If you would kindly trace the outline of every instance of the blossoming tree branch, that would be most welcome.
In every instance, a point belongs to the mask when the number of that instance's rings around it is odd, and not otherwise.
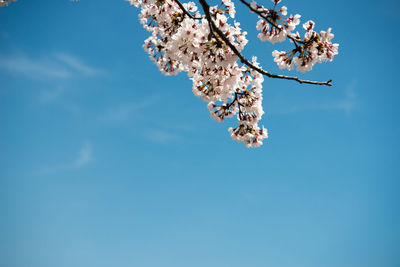
[[[235,6],[231,0],[224,0],[217,6],[210,6],[206,0],[198,0],[202,10],[200,13],[194,2],[183,3],[178,0],[127,0],[133,5],[141,8],[140,21],[146,30],[151,31],[151,36],[145,41],[144,48],[159,68],[161,72],[167,75],[173,75],[181,71],[186,71],[193,81],[193,93],[207,102],[211,117],[220,122],[227,118],[237,115],[238,127],[228,129],[234,140],[241,141],[248,147],[259,147],[267,136],[267,131],[264,127],[260,128],[258,123],[264,112],[262,106],[262,83],[265,77],[291,80],[302,83],[331,86],[331,80],[324,82],[304,80],[297,77],[273,74],[263,69],[254,56],[250,61],[241,52],[247,43],[246,32],[242,31],[238,22],[230,22],[235,16]],[[303,72],[310,71],[315,64],[333,60],[334,55],[338,54],[338,44],[332,44],[331,40],[334,36],[330,28],[326,31],[314,32],[315,23],[310,20],[303,24],[305,33],[303,38],[298,32],[292,33],[300,22],[300,15],[288,15],[286,6],[277,6],[282,0],[272,0],[271,7],[265,7],[255,2],[250,3],[245,0],[240,0],[250,11],[256,13],[259,18],[256,27],[260,32],[257,37],[261,40],[273,43],[289,40],[295,47],[289,51],[273,51],[272,55],[279,68],[291,70],[296,66],[297,70]]]
[[[258,124],[264,112],[262,106],[262,84],[265,76],[272,78],[291,80],[301,83],[319,85],[331,86],[331,80],[325,81],[316,81],[304,80],[294,76],[278,75],[263,69],[259,64],[256,57],[246,58],[241,52],[247,43],[246,34],[240,27],[240,23],[232,21],[235,17],[235,4],[230,0],[224,0],[218,5],[212,6],[205,0],[198,0],[201,8],[201,13],[194,2],[183,3],[178,0],[127,0],[132,5],[141,9],[139,17],[144,28],[152,34],[146,39],[143,46],[163,74],[174,75],[184,70],[193,81],[193,93],[207,102],[211,117],[220,122],[236,115],[238,120],[238,127],[228,128],[233,139],[244,143],[248,147],[257,147],[262,145],[263,139],[267,138],[267,130]],[[302,25],[305,31],[303,38],[298,32],[293,32],[300,23],[300,15],[288,15],[287,8],[279,5],[282,0],[272,0],[271,6],[266,7],[254,1],[250,3],[245,0],[238,0],[243,5],[258,16],[256,27],[259,31],[258,38],[262,41],[268,41],[272,43],[282,42],[287,40],[293,44],[293,49],[289,51],[273,51],[272,56],[280,69],[294,70],[294,68],[303,73],[311,70],[315,64],[330,61],[338,54],[338,45],[331,42],[334,36],[330,29],[317,33],[314,29],[315,24],[311,19]],[[11,0],[0,0],[0,4],[4,3],[8,4]]]

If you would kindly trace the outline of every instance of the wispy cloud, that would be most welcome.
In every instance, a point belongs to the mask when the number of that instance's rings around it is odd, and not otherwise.
[[[56,87],[56,88],[49,90],[44,90],[40,93],[39,97],[40,101],[44,103],[51,102],[57,99],[64,91],[64,87]]]
[[[71,72],[63,66],[59,64],[55,61],[51,59],[47,58],[34,59],[23,55],[10,56],[6,56],[0,55],[0,68],[15,74],[21,74],[28,77],[33,78],[43,79],[54,78],[67,78],[71,76]]]
[[[344,97],[338,100],[330,102],[314,104],[315,103],[309,103],[301,105],[300,104],[296,105],[286,108],[282,108],[274,111],[274,113],[284,114],[301,112],[312,111],[324,111],[335,110],[343,112],[348,115],[355,109],[356,109],[358,105],[357,96],[355,92],[356,82],[354,79],[352,82],[348,84],[346,88]]]
[[[77,57],[70,54],[63,53],[59,53],[55,55],[58,60],[77,72],[86,76],[92,76],[97,75],[104,74],[104,71],[100,70],[88,65],[78,58]]]
[[[139,116],[143,116],[144,110],[151,107],[157,103],[159,96],[155,95],[150,97],[147,99],[135,102],[124,103],[120,103],[119,105],[109,108],[106,113],[99,116],[99,121],[101,122],[114,124],[117,123],[121,123],[129,119],[135,118]]]
[[[64,93],[65,95],[69,89],[67,89],[63,86],[56,86],[47,89],[43,89],[39,92],[38,96],[38,100],[40,104],[57,106],[57,108],[65,110],[69,113],[75,116],[79,116],[82,115],[82,107],[77,103],[73,101],[69,101],[68,99],[61,99]]]
[[[170,121],[162,120],[156,122],[158,126],[169,130],[183,132],[192,134],[198,129],[199,125],[199,123],[198,122],[194,123],[193,121],[189,122],[184,122]]]
[[[83,167],[93,162],[94,161],[92,145],[89,143],[85,143],[79,150],[75,158],[69,162],[57,164],[56,165],[45,167],[36,173],[40,175],[45,174],[51,174],[65,171],[74,169],[78,169]]]
[[[54,79],[66,79],[71,77],[80,75],[89,76],[100,75],[105,73],[105,71],[90,66],[77,57],[67,53],[58,53],[39,57],[34,57],[21,54],[11,55],[0,55],[0,68],[16,75],[22,75],[30,78],[34,78],[43,80]]]
[[[354,109],[356,109],[358,104],[357,101],[356,95],[354,90],[355,86],[355,82],[352,82],[351,84],[347,86],[344,98],[339,100],[339,101],[324,105],[321,105],[320,109],[333,110],[337,110],[345,112],[348,116]]]
[[[156,130],[148,131],[146,135],[146,139],[152,142],[158,143],[165,144],[175,141],[176,141],[180,139],[180,136],[176,134],[163,130],[157,129],[159,130]]]
[[[86,143],[80,150],[78,156],[75,161],[72,165],[72,167],[76,167],[76,168],[84,166],[92,162],[93,160],[93,154],[92,147],[90,143]]]
[[[116,123],[120,123],[128,119],[129,118],[135,117],[135,112],[145,108],[151,104],[145,103],[125,103],[118,106],[110,108],[105,115],[103,115],[99,118],[101,122]]]

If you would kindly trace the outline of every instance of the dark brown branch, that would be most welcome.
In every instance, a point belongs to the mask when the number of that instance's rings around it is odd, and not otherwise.
[[[244,4],[252,11],[256,13],[261,17],[267,21],[269,23],[276,28],[280,29],[280,27],[278,26],[267,17],[264,12],[258,11],[258,10],[253,8],[251,5],[251,4],[244,0],[239,0]]]
[[[183,5],[179,0],[174,0],[178,5],[180,8],[184,13],[186,15],[190,18],[193,19],[200,19],[202,18],[197,18],[195,17],[186,10]]]
[[[199,0],[200,4],[201,4],[206,16],[206,18],[211,25],[210,29],[215,31],[218,35],[233,52],[240,58],[241,62],[248,66],[250,68],[268,77],[273,78],[292,80],[296,81],[302,84],[304,83],[308,84],[323,85],[332,86],[332,80],[325,82],[312,81],[308,80],[303,80],[297,77],[292,76],[280,75],[272,74],[253,64],[242,55],[237,49],[228,39],[224,33],[217,27],[211,17],[208,3],[204,0]]]
[[[192,19],[203,19],[201,18],[197,18],[195,17],[186,10],[182,3],[178,0],[174,0],[178,5],[180,8],[184,13],[184,14],[188,16]],[[221,44],[221,42],[217,37],[215,34],[213,29],[212,28],[212,24],[209,23],[210,32],[208,37],[209,39],[209,40],[213,37],[215,38],[217,43],[220,44]],[[210,15],[210,13],[207,14]],[[211,21],[211,16],[210,19]]]

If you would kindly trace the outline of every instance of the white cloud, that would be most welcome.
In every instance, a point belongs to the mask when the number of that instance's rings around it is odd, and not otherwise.
[[[105,115],[103,115],[98,119],[103,122],[115,123],[119,123],[124,121],[135,116],[134,112],[144,108],[148,106],[147,103],[128,103],[126,104],[121,104],[118,106],[110,108]]]
[[[71,76],[71,72],[69,71],[63,66],[51,59],[46,58],[36,59],[21,55],[15,56],[0,56],[0,68],[15,74],[21,74],[33,78],[43,79],[54,78],[67,78]]]
[[[70,162],[62,163],[44,168],[37,172],[37,174],[41,175],[46,174],[50,174],[57,173],[69,170],[78,169],[79,169],[93,162],[94,160],[92,147],[90,143],[85,143],[80,149],[77,154],[76,158]]]
[[[148,99],[136,102],[124,103],[120,103],[119,105],[109,108],[107,112],[99,117],[99,122],[112,123],[121,123],[129,119],[135,118],[139,114],[143,117],[144,110],[151,107],[151,106],[155,105],[160,97],[156,95],[148,97]]]
[[[92,147],[90,143],[86,143],[80,150],[77,158],[72,166],[75,167],[81,167],[86,165],[92,162],[93,160],[93,156]]]
[[[276,109],[270,113],[286,114],[309,111],[324,111],[335,110],[343,112],[349,115],[352,111],[358,107],[357,97],[355,93],[356,81],[354,80],[349,84],[348,84],[346,88],[344,98],[334,101],[325,103],[321,103],[315,104],[311,103],[300,105],[300,104],[285,108]]]
[[[57,87],[57,88],[49,90],[45,90],[42,92],[41,93],[39,97],[41,102],[47,103],[45,102],[51,102],[55,100],[64,92],[64,88],[62,87]]]
[[[43,80],[54,79],[64,79],[79,75],[88,76],[101,75],[105,73],[105,72],[90,66],[77,57],[67,53],[57,53],[55,54],[48,55],[37,58],[20,54],[8,56],[4,55],[0,55],[0,69],[10,72],[16,75],[23,75],[29,77]]]
[[[320,109],[333,110],[337,110],[342,111],[349,115],[356,107],[357,109],[357,102],[356,95],[354,91],[354,82],[347,87],[345,97],[342,99],[336,102],[329,104],[323,105],[322,104]]]
[[[87,76],[91,76],[103,74],[104,72],[88,65],[82,61],[78,58],[72,55],[64,53],[59,53],[55,55],[57,59],[72,69],[83,75]]]
[[[147,133],[146,136],[147,139],[152,142],[165,144],[171,142],[175,141],[181,138],[177,135],[163,130],[152,130]]]
[[[158,126],[159,126],[163,128],[175,131],[184,132],[192,134],[199,128],[199,123],[194,124],[193,122],[180,122],[172,121],[174,122],[163,120],[161,120],[156,122]]]

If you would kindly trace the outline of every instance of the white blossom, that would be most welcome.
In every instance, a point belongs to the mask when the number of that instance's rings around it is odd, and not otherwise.
[[[234,3],[230,0],[223,0],[220,6],[211,6],[209,11],[216,26],[209,25],[209,21],[199,13],[197,6],[194,2],[183,3],[180,7],[175,0],[127,0],[130,4],[141,8],[139,18],[145,29],[152,33],[145,41],[143,47],[163,74],[172,75],[185,71],[193,82],[192,92],[206,102],[211,117],[221,123],[227,118],[237,117],[239,126],[228,128],[233,139],[243,143],[248,147],[259,147],[268,136],[267,131],[264,127],[260,127],[259,123],[264,113],[262,106],[262,85],[264,78],[262,74],[255,69],[260,67],[255,56],[251,61],[251,68],[239,62],[237,52],[232,51],[229,45],[233,45],[239,52],[243,50],[248,41],[246,37],[247,33],[241,30],[239,22],[231,22],[236,13]],[[302,40],[299,34],[291,34],[299,24],[301,16],[297,14],[288,16],[286,6],[276,7],[280,0],[272,0],[274,6],[271,10],[262,6],[253,1],[250,5],[251,9],[260,15],[256,27],[260,32],[257,37],[263,41],[282,42],[289,37],[296,47],[290,52],[274,50],[272,54],[279,68],[291,70],[296,66],[299,71],[304,72],[310,70],[315,63],[330,60],[337,54],[338,45],[330,43],[333,36],[330,27],[326,32],[322,31],[318,34],[313,31],[314,24],[311,20],[302,25],[307,31]],[[210,26],[215,27],[224,35],[225,40],[215,31],[210,32]]]
[[[307,31],[312,31],[314,27],[315,23],[312,21],[311,20],[307,21],[307,22],[303,24],[303,28]]]
[[[274,62],[276,62],[279,68],[282,69],[286,69],[290,70],[293,69],[293,60],[288,55],[285,51],[279,51],[275,50],[271,53],[274,57]]]

